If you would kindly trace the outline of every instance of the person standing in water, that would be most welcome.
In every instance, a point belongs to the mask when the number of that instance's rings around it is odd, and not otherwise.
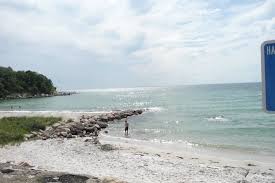
[[[128,136],[129,124],[127,120],[127,118],[126,116],[125,123],[125,135],[127,135]]]

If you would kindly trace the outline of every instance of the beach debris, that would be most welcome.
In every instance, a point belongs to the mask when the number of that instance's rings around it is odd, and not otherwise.
[[[175,156],[180,159],[185,159],[181,156]]]
[[[98,136],[99,131],[108,127],[108,123],[111,122],[135,115],[138,115],[143,113],[143,109],[138,109],[136,110],[130,110],[118,111],[104,114],[96,115],[82,115],[79,120],[76,120],[70,119],[65,122],[61,122],[51,125],[53,126],[48,127],[44,130],[45,131],[41,130],[38,132],[33,132],[30,134],[25,135],[25,140],[34,139],[40,139],[45,140],[55,138],[65,138],[88,137],[94,137]],[[106,134],[109,131],[105,131]]]

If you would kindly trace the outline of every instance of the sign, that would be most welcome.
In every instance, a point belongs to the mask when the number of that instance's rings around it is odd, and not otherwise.
[[[275,112],[275,40],[271,40],[273,41],[266,41],[262,44],[261,49],[261,53],[262,71],[262,78],[263,104],[263,108],[268,112]]]

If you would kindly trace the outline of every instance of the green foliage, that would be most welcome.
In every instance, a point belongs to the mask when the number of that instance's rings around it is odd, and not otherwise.
[[[34,131],[44,130],[47,126],[51,125],[59,121],[61,121],[61,118],[51,117],[5,117],[1,119],[0,120],[0,145],[4,145],[10,143],[20,142],[24,140],[24,135]]]
[[[45,76],[41,74],[31,71],[13,71],[11,67],[6,68],[4,67],[0,67],[0,98],[5,98],[10,95],[17,94],[23,94],[34,95],[47,94],[51,95],[52,94],[56,91],[56,89],[53,85],[52,81]]]

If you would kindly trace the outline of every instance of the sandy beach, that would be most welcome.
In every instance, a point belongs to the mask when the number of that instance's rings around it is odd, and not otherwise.
[[[129,138],[115,138],[101,133],[99,140],[101,144],[109,144],[115,149],[107,150],[102,150],[99,146],[92,143],[90,138],[60,139],[36,140],[23,142],[19,145],[7,146],[0,148],[0,163],[11,161],[15,163],[26,162],[34,166],[36,169],[87,175],[99,177],[114,177],[120,180],[131,182],[212,182],[275,182],[274,172],[274,163],[264,163],[256,161],[247,161],[233,160],[227,157],[215,157],[198,152],[192,151],[175,151],[172,149],[164,148],[160,145],[156,146],[140,142],[136,142]],[[72,114],[66,113],[66,116],[72,118],[81,115],[80,113]],[[28,113],[18,112],[20,113],[12,112],[15,116],[22,115],[28,115]],[[1,112],[1,117],[5,116],[9,116],[11,112]],[[31,115],[49,115],[49,113],[42,114],[33,112]],[[64,114],[54,113],[50,114],[54,116],[59,116]]]

